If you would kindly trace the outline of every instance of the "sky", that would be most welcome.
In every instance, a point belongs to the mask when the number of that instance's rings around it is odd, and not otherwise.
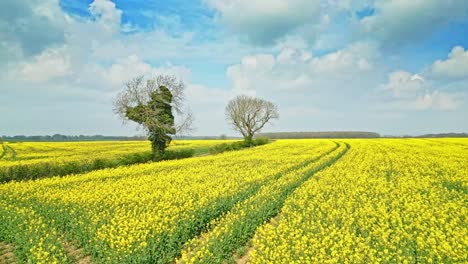
[[[265,132],[283,131],[371,131],[386,135],[412,135],[447,132],[468,132],[468,1],[412,0],[163,0],[1,0],[0,6],[0,135],[44,135],[57,133],[71,135],[143,135],[143,131],[131,123],[124,124],[113,112],[113,100],[126,81],[141,74],[149,78],[161,74],[175,75],[185,83],[186,105],[192,109],[195,119],[193,135],[237,135],[226,122],[224,108],[229,100],[240,94],[252,95],[278,104],[280,118],[264,129]]]

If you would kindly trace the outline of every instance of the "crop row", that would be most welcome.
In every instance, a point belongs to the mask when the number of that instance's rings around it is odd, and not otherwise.
[[[318,173],[299,188],[288,198],[277,220],[265,224],[258,229],[251,243],[253,248],[249,254],[249,262],[254,263],[465,263],[468,259],[468,209],[466,204],[468,196],[468,150],[468,140],[350,140],[351,149],[343,158],[330,167]]]
[[[6,143],[2,145],[4,152],[3,157],[0,161],[0,183],[3,182],[42,178],[52,176],[59,176],[82,173],[94,170],[148,162],[152,159],[149,142],[145,141],[122,141],[118,142],[110,141],[104,142],[52,142],[42,143],[38,142]],[[209,148],[220,144],[225,141],[208,140],[186,141],[175,141],[169,148],[168,159],[173,159],[183,155],[201,154],[203,151],[208,152]],[[189,149],[190,153],[186,154]]]
[[[170,262],[178,256],[187,241],[199,236],[209,223],[221,217],[238,204],[259,192],[264,185],[268,185],[289,172],[296,170],[336,148],[336,144],[328,140],[292,140],[275,142],[267,145],[250,149],[191,159],[144,164],[94,171],[86,174],[22,182],[13,182],[0,185],[0,240],[15,246],[15,254],[19,262],[47,263],[62,262],[69,260],[64,248],[65,242],[82,249],[97,263],[161,263]]]
[[[337,147],[321,156],[315,158],[297,169],[284,174],[268,184],[263,185],[256,194],[237,204],[227,213],[210,224],[211,228],[199,237],[192,240],[186,245],[179,262],[184,263],[225,263],[228,261],[233,261],[233,253],[241,249],[252,236],[258,226],[264,223],[277,214],[288,196],[293,191],[318,171],[332,164],[342,156],[348,149],[347,145],[340,143]]]

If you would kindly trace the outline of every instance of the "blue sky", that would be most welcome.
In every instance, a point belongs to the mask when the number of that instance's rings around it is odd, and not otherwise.
[[[123,124],[112,112],[112,100],[122,88],[125,81],[137,75],[174,74],[186,83],[186,103],[195,115],[196,135],[235,135],[224,119],[224,107],[228,100],[239,94],[246,94],[265,98],[278,104],[281,118],[264,131],[301,131],[366,130],[395,135],[468,131],[468,1],[337,0],[333,1],[303,0],[193,0],[148,1],[70,0],[4,0],[0,4],[0,109],[3,114],[0,134],[86,134],[131,135],[144,133],[133,124]]]

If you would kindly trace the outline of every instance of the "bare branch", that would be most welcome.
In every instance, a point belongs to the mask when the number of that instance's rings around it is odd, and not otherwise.
[[[267,124],[270,120],[279,118],[277,106],[268,101],[244,95],[240,95],[229,102],[225,110],[226,118],[233,128],[238,131],[246,138],[251,138]]]
[[[181,130],[181,133],[188,133],[193,130],[193,125],[194,119],[193,115],[188,108],[183,108],[185,99],[184,94],[185,84],[173,75],[160,75],[147,79],[142,75],[129,80],[125,84],[125,89],[119,93],[114,101],[114,112],[125,122],[129,120],[127,116],[128,110],[139,105],[145,105],[150,101],[153,93],[163,86],[169,89],[172,95],[172,108],[177,116],[183,117],[178,127],[176,124],[176,130]],[[160,127],[162,124],[156,124],[154,118],[149,122],[148,118],[152,118],[158,114],[155,109],[146,109],[146,111],[141,113],[142,123],[148,124],[150,126]],[[147,130],[151,130],[153,128],[142,126]]]
[[[184,114],[177,116],[177,122],[175,126],[176,128],[176,135],[179,136],[186,136],[191,134],[195,130],[193,124],[195,119],[193,113],[188,109],[186,109]]]

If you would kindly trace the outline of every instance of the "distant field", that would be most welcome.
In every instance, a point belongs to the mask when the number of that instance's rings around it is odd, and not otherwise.
[[[0,182],[12,180],[19,180],[39,178],[46,176],[63,175],[74,173],[79,173],[97,169],[147,162],[151,160],[151,151],[149,141],[96,141],[92,142],[26,142],[10,143],[6,142],[0,146]],[[169,148],[169,151],[177,151],[193,149],[195,155],[206,153],[209,148],[222,143],[231,142],[228,140],[221,141],[211,140],[178,140],[173,142]]]
[[[22,263],[267,263],[465,263],[468,258],[468,139],[308,139],[304,140],[279,140],[263,146],[209,156],[134,165],[93,171],[83,174],[29,181],[0,184],[0,261]]]

